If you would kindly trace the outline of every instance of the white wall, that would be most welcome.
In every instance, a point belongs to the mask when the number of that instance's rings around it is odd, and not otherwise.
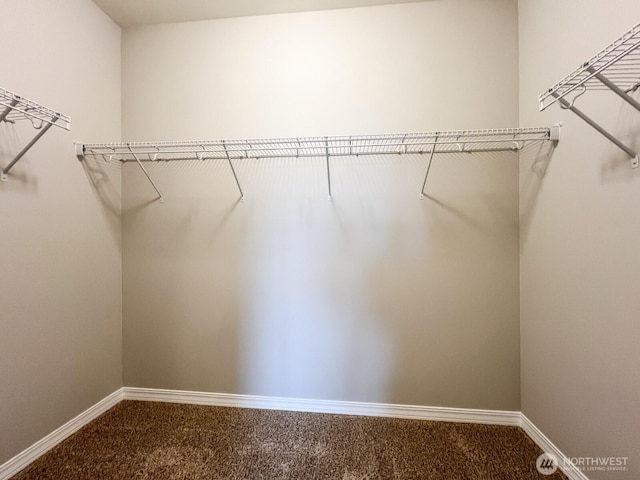
[[[572,457],[629,457],[629,470],[625,472],[584,472],[592,479],[635,479],[640,477],[640,408],[640,357],[638,353],[640,298],[637,287],[640,258],[636,247],[640,232],[640,170],[630,168],[628,158],[611,143],[573,114],[554,106],[539,114],[536,96],[556,82],[634,25],[640,17],[640,4],[633,0],[610,2],[595,0],[520,0],[519,5],[520,48],[520,125],[564,122],[563,138],[549,163],[524,161],[520,170],[522,385],[522,411],[566,454]],[[636,149],[640,148],[640,114],[612,93],[591,92],[579,98],[575,105]]]
[[[0,185],[0,465],[122,385],[121,326],[120,169],[116,166],[78,162],[73,149],[73,139],[119,138],[121,113],[120,30],[90,0],[5,0],[0,3],[1,59],[0,86],[72,116],[71,133],[53,126],[9,173],[9,181]],[[28,122],[14,125],[0,124],[0,169],[37,133]]]
[[[325,168],[322,161],[250,160],[236,164],[248,200],[240,204],[231,172],[223,162],[150,163],[147,167],[166,198],[163,204],[154,201],[154,192],[134,163],[123,167],[124,362],[125,385],[294,397],[518,410],[519,406],[518,165],[514,154],[435,158],[425,201],[417,199],[426,165],[426,157],[349,158],[332,161],[333,202],[327,202]],[[511,0],[475,1],[436,1],[392,6],[175,24],[125,30],[123,37],[123,136],[125,140],[205,139],[391,132],[512,126],[517,124],[517,9]]]
[[[136,140],[274,137],[487,128],[511,126],[517,124],[517,31],[515,2],[508,0],[440,0],[415,4],[264,16],[125,29],[123,53],[123,129],[126,139]]]

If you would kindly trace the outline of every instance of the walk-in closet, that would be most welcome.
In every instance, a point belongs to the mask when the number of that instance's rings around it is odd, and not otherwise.
[[[252,1],[1,0],[0,9],[0,167],[0,478],[317,478],[640,479],[640,298],[638,294],[640,215],[640,2],[631,0],[460,0],[386,1],[382,0]]]

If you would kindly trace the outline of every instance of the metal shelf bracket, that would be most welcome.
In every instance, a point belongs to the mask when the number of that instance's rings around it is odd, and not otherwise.
[[[22,149],[0,173],[0,181],[8,181],[8,173],[15,165],[40,138],[54,125],[70,131],[70,118],[35,102],[20,96],[0,87],[0,107],[4,107],[0,115],[0,122],[5,122],[14,123],[20,120],[30,120],[33,126],[39,132]]]
[[[159,200],[162,204],[164,202],[164,198],[162,194],[156,185],[154,181],[153,181],[137,155],[136,154],[131,147],[128,147],[130,152],[138,165],[155,190],[158,195]]]
[[[327,172],[328,192],[328,200],[331,201],[332,199],[331,183],[330,166],[330,160],[329,141],[328,137],[325,137],[325,148],[326,168]]]
[[[235,180],[239,191],[241,196],[240,199],[243,203],[245,199],[243,191],[240,185],[240,183],[232,162],[232,161],[226,146],[226,143],[223,139],[222,143],[227,159]]]
[[[427,179],[429,174],[437,143],[438,135],[439,134],[436,134],[433,145],[430,152],[428,162],[427,168],[422,186],[421,192],[419,196],[420,200],[425,198],[425,192],[424,192],[426,185]]]
[[[632,168],[636,168],[640,165],[638,157],[638,152],[621,142],[617,137],[606,130],[574,105],[577,98],[589,90],[604,90],[613,92],[634,108],[640,112],[640,103],[628,93],[635,92],[640,84],[640,24],[638,24],[595,55],[575,70],[537,97],[541,111],[557,101],[561,108],[571,111],[623,151],[629,156]],[[578,92],[571,101],[566,100],[571,92]]]

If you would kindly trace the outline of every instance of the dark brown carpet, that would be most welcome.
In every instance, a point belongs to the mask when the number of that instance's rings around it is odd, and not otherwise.
[[[124,401],[70,437],[15,476],[13,480],[36,479],[205,479],[209,480],[264,479],[334,479],[339,480],[408,479],[515,479],[566,479],[559,471],[550,476],[539,475],[534,464],[541,452],[519,427],[514,427],[276,411]]]

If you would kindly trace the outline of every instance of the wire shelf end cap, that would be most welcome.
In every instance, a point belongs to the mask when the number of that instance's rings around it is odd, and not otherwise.
[[[76,155],[80,160],[84,158],[84,144],[80,142],[76,141],[74,141],[75,153]]]

